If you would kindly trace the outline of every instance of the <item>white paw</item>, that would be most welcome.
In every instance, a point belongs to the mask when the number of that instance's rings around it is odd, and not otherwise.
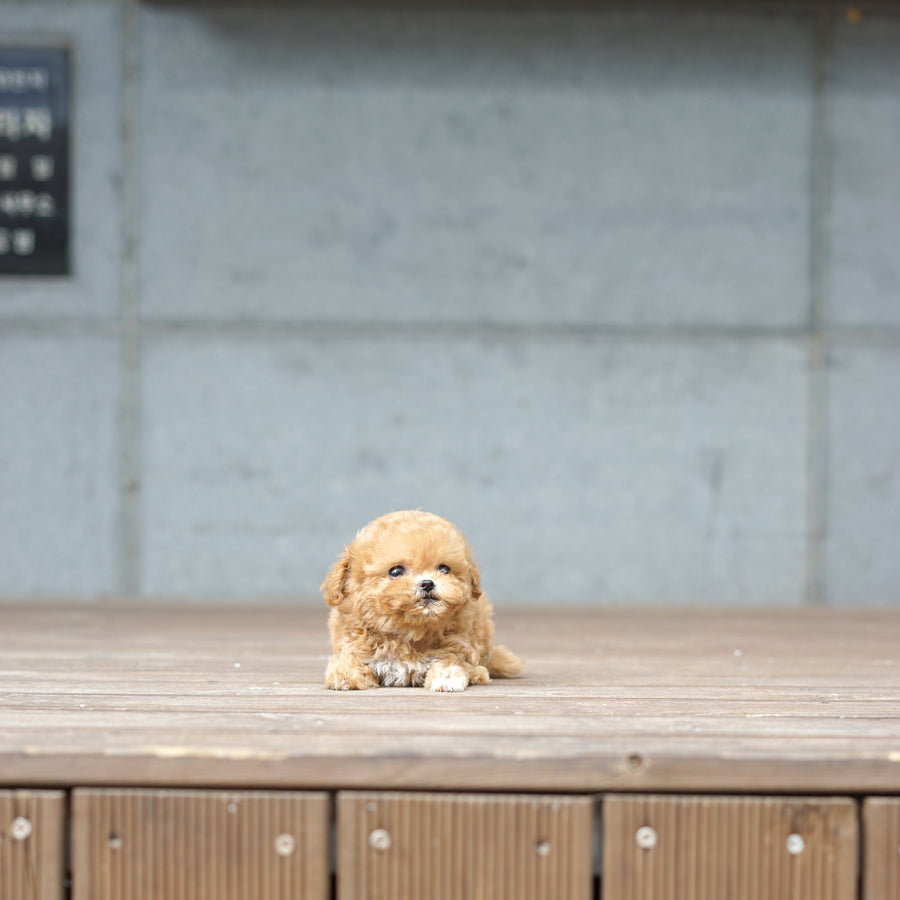
[[[434,673],[430,681],[429,688],[433,691],[460,692],[465,690],[468,684],[468,679],[462,668],[454,665],[446,668]]]
[[[400,662],[389,659],[376,659],[369,665],[382,685],[387,687],[408,686],[410,678],[410,673],[408,668]]]

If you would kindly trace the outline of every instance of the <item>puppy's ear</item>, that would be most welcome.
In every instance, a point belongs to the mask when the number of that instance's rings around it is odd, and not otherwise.
[[[351,562],[351,556],[349,548],[345,548],[342,555],[328,573],[320,589],[328,606],[338,606],[345,595],[345,585]]]
[[[480,572],[477,563],[469,556],[469,575],[472,586],[472,597],[477,600],[482,596],[482,592],[480,582]]]

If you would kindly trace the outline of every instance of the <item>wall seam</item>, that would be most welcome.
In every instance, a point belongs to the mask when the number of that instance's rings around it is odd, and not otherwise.
[[[824,606],[828,601],[824,569],[825,565],[824,544],[827,530],[828,453],[827,438],[827,357],[828,333],[826,328],[829,252],[828,217],[830,206],[831,164],[829,129],[829,72],[833,37],[833,8],[829,0],[822,0],[814,16],[813,29],[813,110],[811,139],[809,297],[809,377],[807,455],[808,503],[807,605]]]
[[[138,212],[139,208],[138,141],[140,56],[139,45],[139,0],[126,0],[123,7],[123,24],[122,165],[123,169],[122,208],[123,247],[120,306],[120,337],[122,380],[119,416],[119,525],[117,533],[118,594],[133,597],[140,593],[140,537],[141,459],[139,280],[137,270],[139,238]]]
[[[781,341],[808,344],[813,335],[826,345],[835,343],[872,346],[900,345],[900,328],[888,326],[842,326],[813,328],[809,323],[796,328],[721,326],[639,326],[580,323],[427,323],[380,321],[354,321],[260,320],[170,319],[126,321],[120,310],[117,318],[83,319],[63,316],[33,317],[18,315],[0,319],[1,333],[10,335],[93,336],[119,338],[136,330],[142,338],[192,337],[266,339],[309,339],[384,340],[414,338],[454,339],[578,341],[617,342],[695,342],[704,343],[758,341]]]

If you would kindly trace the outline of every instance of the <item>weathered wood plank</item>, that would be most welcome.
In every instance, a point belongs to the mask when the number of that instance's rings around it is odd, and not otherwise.
[[[592,867],[593,801],[588,797],[491,795],[457,795],[375,792],[344,792],[337,797],[337,891],[342,900],[507,900],[534,900],[551,897],[555,900],[588,900],[593,896]]]
[[[0,785],[132,785],[519,790],[583,792],[617,790],[889,793],[900,783],[900,610],[499,610],[497,636],[526,658],[523,677],[447,695],[406,688],[335,694],[324,689],[322,677],[329,650],[324,609],[280,606],[0,605]]]
[[[65,895],[66,856],[65,841],[66,795],[60,791],[0,791],[0,900],[61,900]]]
[[[329,859],[330,802],[327,794],[152,790],[78,790],[72,792],[73,900],[259,900],[323,900],[330,895]]]
[[[863,805],[863,823],[864,845],[863,852],[864,900],[895,900],[900,897],[900,797],[866,798]]]
[[[602,893],[604,900],[720,900],[725,897],[735,900],[855,900],[857,893],[857,847],[858,827],[856,803],[849,799],[771,798],[631,795],[607,795],[603,801],[603,870]]]

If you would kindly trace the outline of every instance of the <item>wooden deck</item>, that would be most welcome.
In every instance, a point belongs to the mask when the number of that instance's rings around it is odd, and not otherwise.
[[[448,695],[405,688],[334,694],[321,683],[328,650],[324,610],[299,607],[145,606],[122,604],[0,606],[0,900],[500,900],[899,900],[900,886],[900,611],[503,610],[497,615],[498,637],[525,657],[524,676]]]
[[[522,609],[497,611],[497,635],[526,659],[523,676],[454,694],[435,694],[411,687],[335,694],[322,686],[328,650],[324,608],[242,606],[0,605],[0,785],[62,787],[108,785],[270,788],[484,790],[566,792],[644,791],[880,794],[900,792],[900,611],[816,610],[787,611]]]

